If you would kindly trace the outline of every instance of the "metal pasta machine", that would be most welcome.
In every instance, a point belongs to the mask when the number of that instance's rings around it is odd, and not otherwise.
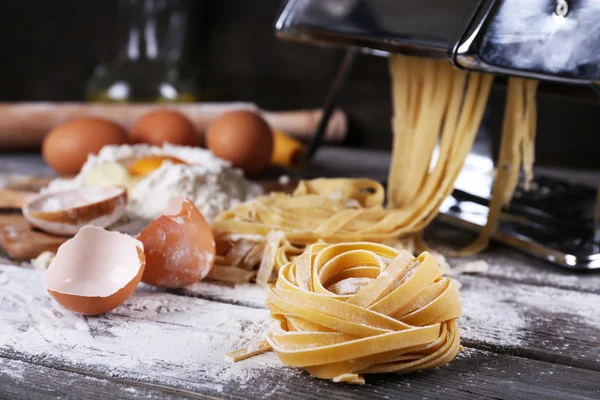
[[[365,53],[381,56],[397,53],[426,57],[445,58],[457,68],[496,74],[502,76],[517,76],[573,86],[587,86],[600,97],[600,1],[594,0],[288,0],[283,4],[275,25],[276,35],[283,39],[297,40],[322,45],[344,46],[347,50],[325,100],[325,113],[306,157],[311,157],[319,145],[339,92],[347,78],[356,54]],[[545,176],[537,178],[531,191],[526,192],[519,189],[510,205],[503,213],[496,239],[523,251],[564,267],[574,269],[600,269],[600,204],[598,188]],[[442,207],[440,220],[454,225],[476,231],[485,225],[493,177],[493,162],[489,155],[471,154],[455,186],[455,190]],[[538,140],[545,134],[538,131]]]

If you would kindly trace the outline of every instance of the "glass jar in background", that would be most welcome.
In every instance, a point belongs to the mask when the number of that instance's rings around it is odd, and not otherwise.
[[[85,94],[87,100],[93,102],[125,103],[130,102],[163,102],[167,103],[188,102],[197,102],[203,100],[195,71],[184,62],[183,56],[187,25],[192,4],[192,0],[119,0],[119,14],[122,31],[121,48],[119,55],[115,60],[98,65],[86,85]]]

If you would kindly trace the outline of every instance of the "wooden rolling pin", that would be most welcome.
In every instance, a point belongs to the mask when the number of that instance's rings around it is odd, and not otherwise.
[[[260,112],[273,128],[300,139],[309,139],[314,134],[322,113],[321,109],[277,112],[260,110],[257,106],[251,103],[212,103],[164,105],[156,104],[125,104],[69,103],[0,103],[0,151],[11,150],[22,150],[38,148],[47,132],[58,124],[75,117],[88,116],[104,117],[130,129],[138,118],[149,111],[160,108],[176,109],[189,117],[199,132],[204,132],[209,124],[222,113],[237,109],[248,109]],[[341,110],[336,110],[329,123],[325,138],[326,142],[339,142],[344,139],[347,129],[347,118]]]

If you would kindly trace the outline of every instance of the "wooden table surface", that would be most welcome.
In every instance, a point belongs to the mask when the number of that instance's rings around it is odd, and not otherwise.
[[[318,399],[391,398],[418,399],[425,398],[600,399],[600,274],[567,271],[521,254],[500,245],[493,245],[484,254],[467,260],[449,260],[453,266],[472,260],[486,259],[491,268],[484,274],[458,276],[464,315],[459,321],[464,350],[448,365],[439,369],[405,375],[368,376],[365,386],[355,386],[314,379],[304,372],[283,366],[272,352],[234,365],[225,360],[222,354],[255,341],[270,321],[262,290],[250,285],[233,288],[204,281],[179,291],[165,291],[141,285],[133,296],[114,311],[99,317],[81,317],[68,312],[52,301],[43,288],[42,272],[22,266],[0,265],[0,399],[65,399],[218,398],[305,398]],[[12,172],[37,173],[44,172],[38,156],[0,156],[0,173]],[[369,161],[364,158],[360,166],[346,168],[347,175],[363,175],[380,179],[385,173],[385,160]],[[461,235],[451,228],[436,225],[428,232],[434,242],[462,240]],[[326,174],[327,162],[340,152],[332,148],[320,154],[313,172]]]

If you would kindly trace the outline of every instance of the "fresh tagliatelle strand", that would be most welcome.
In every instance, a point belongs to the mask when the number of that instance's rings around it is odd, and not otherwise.
[[[447,62],[395,55],[389,59],[393,85],[394,117],[394,146],[390,168],[388,199],[388,209],[383,207],[385,195],[383,188],[379,183],[365,179],[320,179],[301,181],[292,195],[274,194],[245,203],[220,215],[212,225],[220,248],[217,255],[222,256],[227,252],[239,254],[246,250],[243,246],[229,245],[230,237],[259,236],[263,242],[272,242],[265,238],[271,231],[281,231],[285,236],[276,252],[278,261],[273,264],[261,262],[260,284],[265,285],[270,270],[277,271],[284,264],[292,260],[299,248],[321,240],[331,243],[347,241],[371,241],[384,242],[397,241],[419,232],[436,216],[444,198],[451,193],[456,178],[473,143],[485,106],[492,80],[491,75],[471,74],[453,68]],[[429,168],[434,148],[440,141],[440,156],[431,172]],[[227,261],[218,256],[218,266]],[[265,258],[272,260],[274,255],[265,253]],[[242,270],[250,266],[246,262]],[[236,276],[243,275],[236,270]]]
[[[508,83],[507,102],[503,125],[500,149],[496,171],[496,175],[492,191],[487,221],[476,240],[468,246],[460,251],[460,255],[470,255],[480,252],[488,246],[491,237],[498,228],[503,206],[509,205],[519,182],[520,171],[522,167],[525,173],[524,185],[527,190],[533,177],[532,167],[534,159],[534,142],[537,116],[535,102],[535,96],[539,82],[517,78],[510,78]]]
[[[482,119],[493,80],[493,75],[457,70],[444,60],[430,60],[393,54],[389,59],[392,84],[394,142],[388,180],[387,208],[384,208],[385,191],[379,183],[366,179],[317,179],[300,182],[293,194],[276,193],[241,204],[217,217],[213,225],[217,246],[216,275],[236,282],[249,276],[263,286],[283,265],[292,260],[308,245],[318,242],[373,241],[383,243],[417,243],[422,250],[427,246],[420,233],[437,215],[443,202],[452,191],[456,180],[472,147]],[[504,147],[493,193],[488,222],[478,241],[462,253],[474,253],[484,249],[497,226],[497,221],[503,205],[509,202],[518,181],[520,165],[525,170],[525,188],[532,178],[533,149],[535,133],[535,92],[538,82],[510,78],[502,142]],[[283,238],[266,237],[274,231],[283,233]],[[431,160],[437,143],[439,150],[437,160]],[[263,251],[265,261],[252,256],[260,255]],[[503,165],[511,171],[508,175],[502,171]],[[240,262],[231,264],[231,259]]]
[[[426,252],[415,258],[407,252],[379,244],[366,242],[332,244],[321,243],[310,245],[302,255],[281,268],[276,285],[267,286],[267,305],[278,325],[267,332],[266,339],[254,345],[228,354],[233,361],[238,361],[272,349],[285,365],[304,368],[313,376],[338,382],[364,383],[363,374],[396,372],[403,373],[442,366],[452,360],[460,349],[460,339],[456,319],[462,315],[458,289],[450,278],[442,277],[438,262],[432,255]]]
[[[452,191],[455,182],[475,139],[483,114],[493,79],[492,75],[467,72],[455,69],[445,61],[440,60],[432,61],[437,63],[436,73],[428,73],[430,78],[439,77],[423,81],[423,86],[436,85],[436,95],[421,105],[428,111],[418,118],[420,128],[415,132],[406,132],[394,124],[394,137],[417,134],[420,140],[414,142],[414,147],[401,149],[397,154],[393,154],[388,181],[388,191],[395,193],[388,198],[408,198],[412,200],[407,204],[390,201],[387,208],[408,210],[411,224],[407,230],[411,232],[421,231],[436,215],[443,201]],[[414,168],[406,171],[407,176],[402,180],[393,172],[402,168],[402,160],[409,154],[418,154],[422,162]],[[403,63],[392,63],[390,69],[393,80],[401,80],[411,70],[402,69]],[[392,58],[406,59],[408,63],[420,64],[424,61],[419,58],[393,54]],[[430,164],[435,144],[439,142],[439,156],[430,172]],[[394,106],[394,115],[406,115],[406,110]]]

